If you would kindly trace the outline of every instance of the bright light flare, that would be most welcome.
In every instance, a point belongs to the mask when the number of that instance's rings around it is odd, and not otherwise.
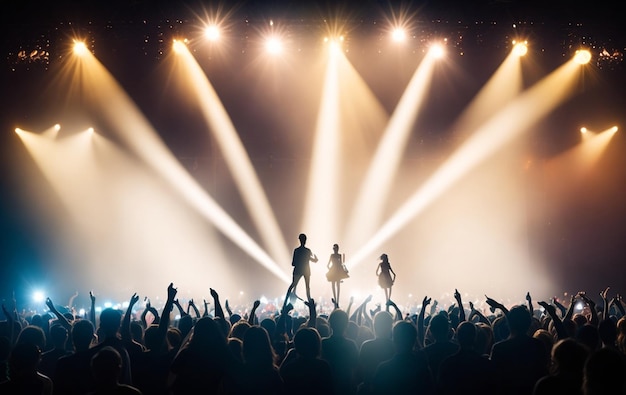
[[[402,42],[406,41],[407,35],[406,31],[402,28],[395,28],[392,32],[391,37],[392,35],[392,40],[395,42]]]
[[[204,35],[207,40],[212,41],[217,41],[220,37],[220,30],[218,26],[216,25],[210,25],[205,28]]]
[[[185,40],[174,39],[173,42],[173,50],[177,53],[179,54],[186,50],[188,40],[184,39]]]
[[[86,45],[83,41],[80,41],[74,40],[73,50],[75,54],[79,56],[83,56],[85,55],[89,52]]]
[[[43,292],[39,290],[34,292],[33,293],[32,297],[34,302],[39,303],[43,302],[45,300],[45,296]]]
[[[513,52],[516,56],[521,57],[526,55],[528,51],[527,41],[521,42],[517,42],[513,41],[514,46],[513,48]]]
[[[577,50],[574,57],[574,61],[580,65],[584,65],[590,62],[591,58],[591,53],[587,50]]]
[[[271,54],[276,55],[281,54],[283,51],[283,44],[281,40],[277,37],[271,37],[266,40],[265,45],[266,50]]]
[[[433,54],[432,55],[433,57],[438,59],[443,57],[445,54],[445,49],[443,45],[438,43],[431,46],[429,52]]]

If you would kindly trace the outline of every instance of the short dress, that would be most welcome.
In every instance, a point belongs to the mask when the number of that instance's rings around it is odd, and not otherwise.
[[[390,264],[387,262],[381,262],[380,264],[381,270],[378,276],[378,283],[381,288],[389,288],[393,285],[393,281],[391,277],[391,272],[390,274],[391,269]]]
[[[345,268],[342,262],[342,254],[331,254],[330,261],[331,259],[331,266],[326,275],[328,281],[332,282],[336,282],[349,277],[348,271]]]

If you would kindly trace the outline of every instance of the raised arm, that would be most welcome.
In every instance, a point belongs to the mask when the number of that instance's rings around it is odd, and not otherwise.
[[[484,315],[479,310],[475,309],[473,302],[469,301],[470,309],[470,315],[467,320],[472,320],[473,316],[477,316],[479,318],[479,322],[481,322],[491,327],[491,322]]]
[[[500,309],[503,313],[506,316],[509,312],[507,308],[501,303],[485,295],[486,299],[486,303],[493,309]]]
[[[129,300],[129,304],[127,308],[122,321],[121,330],[121,336],[123,341],[128,342],[132,341],[132,337],[130,327],[131,316],[133,307],[139,301],[139,297],[135,292]]]
[[[46,304],[49,309],[57,318],[57,319],[62,326],[70,333],[72,328],[72,324],[68,321],[66,317],[58,311],[54,305],[54,304],[50,298],[48,297],[46,300]]]
[[[461,294],[459,293],[457,289],[455,289],[455,291],[454,296],[458,306],[459,310],[459,323],[466,321],[466,318],[465,311],[463,306]]]
[[[193,309],[196,317],[197,319],[201,318],[200,312],[199,311],[193,300],[194,299],[190,299],[188,303],[188,311],[189,313],[189,309]]]
[[[526,297],[527,302],[529,311],[532,317],[533,315],[534,317],[534,308],[531,295],[530,296],[530,292],[527,292]]]
[[[622,296],[619,294],[617,294],[611,301],[611,305],[613,305],[619,310],[620,316],[621,317],[625,316],[626,314],[626,312],[622,303]]]
[[[69,298],[68,303],[68,308],[71,310],[75,309],[74,308],[74,301],[79,294],[78,291],[74,291],[76,292]]]
[[[304,302],[305,304],[309,309],[309,317],[307,325],[307,327],[316,328],[316,321],[317,317],[316,310],[316,304],[314,300],[315,299],[308,299],[310,300]]]
[[[170,323],[170,318],[171,312],[173,308],[175,298],[177,293],[177,289],[173,287],[173,283],[170,283],[167,289],[167,299],[162,311],[161,317],[158,328],[159,334],[159,338],[158,343],[161,348],[165,341]]]
[[[420,347],[424,347],[425,335],[425,331],[424,327],[425,315],[426,309],[431,302],[432,299],[426,296],[425,296],[422,302],[422,307],[418,316],[417,321],[417,332],[418,340]]]
[[[551,318],[554,324],[555,329],[557,333],[558,340],[561,340],[567,338],[567,331],[561,319],[557,315],[555,306],[548,303],[544,301],[537,302],[538,304],[543,307],[546,312]]]
[[[215,316],[224,319],[226,319],[219,298],[219,294],[212,288],[210,288],[210,292],[212,297],[213,297],[215,309]]]
[[[581,298],[585,301],[589,308],[591,314],[590,323],[592,325],[596,327],[598,326],[599,322],[599,318],[596,309],[596,304],[592,299],[587,296],[585,292],[580,292],[579,294]]]
[[[387,300],[387,305],[393,308],[395,312],[395,321],[401,321],[403,320],[403,316],[402,313],[396,304],[396,303],[391,300],[389,300],[388,302]]]
[[[251,326],[255,325],[256,317],[256,311],[260,305],[260,301],[259,300],[255,300],[253,304],[253,306],[248,318],[248,322]]]
[[[91,304],[90,305],[89,319],[95,327],[97,327],[96,318],[95,306],[96,298],[92,290],[91,292],[90,290],[89,295]]]
[[[208,317],[209,315],[209,311],[208,307],[210,303],[205,299],[203,299],[204,311],[202,315],[202,317]]]
[[[188,315],[180,303],[178,299],[176,299],[173,301],[173,305],[176,306],[179,312],[179,314],[181,318],[187,315]]]
[[[608,297],[609,287],[606,288],[606,289],[601,292],[600,293],[601,299],[602,297],[603,305],[602,320],[605,320],[609,318],[609,309],[610,305]]]

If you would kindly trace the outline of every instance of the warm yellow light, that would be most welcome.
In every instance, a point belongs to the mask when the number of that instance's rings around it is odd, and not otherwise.
[[[88,50],[84,42],[74,40],[74,45],[73,49],[75,54],[79,56],[82,56],[88,53]]]
[[[214,41],[218,40],[220,36],[220,32],[219,28],[215,25],[210,25],[212,26],[207,26],[205,30],[205,36],[208,40],[213,41]]]
[[[55,123],[54,128],[55,131],[59,131],[61,128],[62,127],[58,124],[56,124]]]
[[[173,42],[173,48],[176,53],[180,53],[184,51],[185,47],[186,47],[185,42],[180,40],[174,39]]]
[[[523,42],[517,43],[516,44],[514,40],[514,46],[513,50],[514,54],[518,56],[519,57],[526,55],[528,51],[527,42]]]
[[[613,126],[610,130],[610,132],[615,133],[618,131],[618,127],[617,126]]]
[[[580,132],[583,133],[583,134],[588,132],[588,129],[585,127],[581,127]]]
[[[445,52],[445,51],[442,45],[440,44],[435,44],[431,46],[430,50],[436,59],[437,58],[441,58],[444,56]]]
[[[19,134],[24,131],[20,128],[15,128],[15,132],[18,134]]]
[[[278,38],[274,37],[270,38],[266,41],[266,48],[269,53],[274,54],[278,54],[282,52],[283,48],[282,43]]]
[[[89,127],[86,131],[88,132],[86,133],[92,134],[94,133],[94,129],[93,127]]]
[[[405,41],[406,39],[406,33],[404,29],[399,28],[395,28],[392,33],[392,37],[393,41],[400,42]]]
[[[574,57],[574,61],[579,64],[583,65],[588,63],[591,59],[591,53],[587,50],[577,50]]]

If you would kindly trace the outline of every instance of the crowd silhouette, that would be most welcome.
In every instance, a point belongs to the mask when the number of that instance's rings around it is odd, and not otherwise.
[[[17,312],[14,300],[2,305],[3,319],[0,323],[0,394],[138,394],[151,395],[206,394],[491,394],[572,394],[591,395],[624,394],[626,381],[626,319],[621,295],[610,298],[608,288],[593,297],[581,291],[566,301],[552,299],[534,304],[530,292],[516,304],[508,306],[486,296],[483,310],[470,303],[465,305],[458,290],[454,291],[454,301],[445,309],[426,295],[418,311],[413,313],[403,311],[390,299],[384,308],[369,309],[370,295],[357,305],[351,300],[344,310],[334,302],[328,314],[311,297],[304,302],[304,313],[296,314],[292,303],[286,302],[280,310],[259,313],[260,301],[250,301],[248,308],[234,311],[226,299],[223,309],[218,291],[211,289],[212,302],[205,301],[202,313],[191,299],[181,303],[177,298],[178,290],[171,284],[164,290],[165,302],[159,310],[148,302],[138,308],[139,296],[132,294],[124,311],[108,308],[96,313],[96,297],[90,292],[91,309],[80,317],[70,306],[60,306],[47,299],[48,312],[38,314]]]

